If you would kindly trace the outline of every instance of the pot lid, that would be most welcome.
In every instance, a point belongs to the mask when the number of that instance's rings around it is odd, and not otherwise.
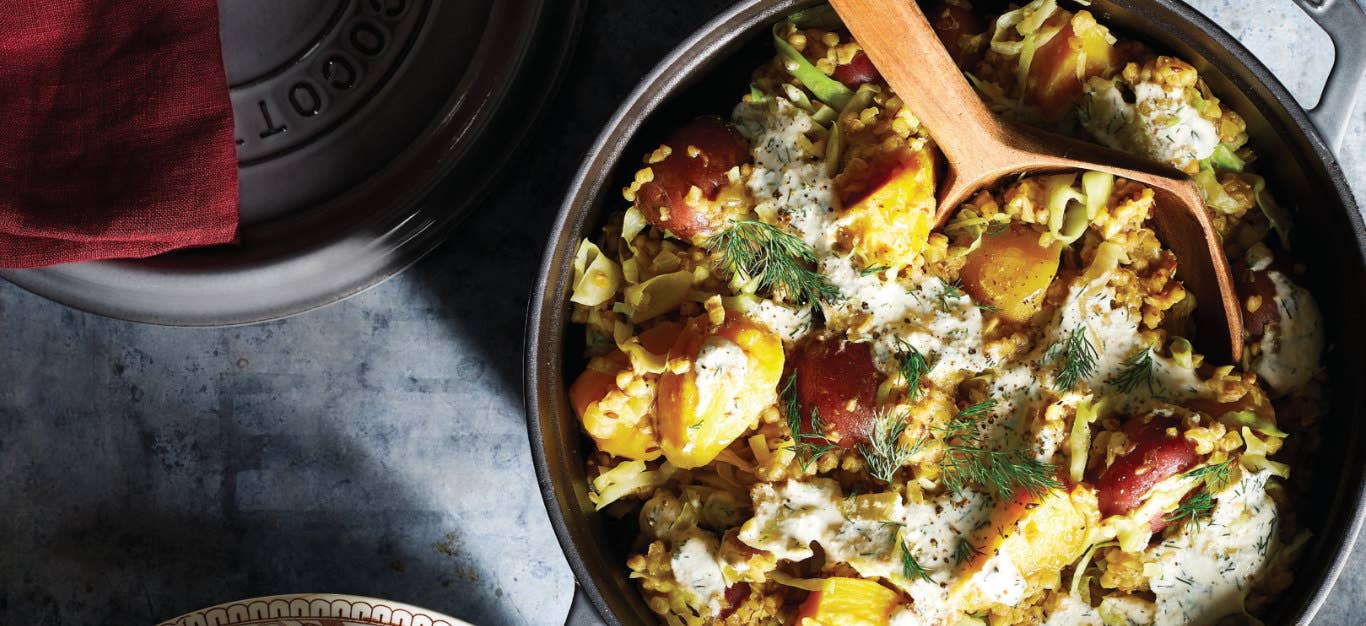
[[[331,303],[359,292],[402,270],[440,243],[504,165],[548,101],[576,33],[581,4],[578,0],[304,0],[282,3],[271,0],[244,0],[220,3],[220,30],[233,110],[240,183],[241,244],[181,251],[145,260],[93,262],[0,273],[23,288],[74,307],[112,317],[156,324],[202,326],[247,323],[277,318]]]

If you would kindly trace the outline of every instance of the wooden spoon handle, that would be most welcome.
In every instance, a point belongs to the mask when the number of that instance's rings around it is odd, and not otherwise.
[[[972,153],[970,149],[982,136],[995,128],[996,119],[964,77],[915,0],[831,0],[831,4],[870,59],[908,108],[928,129],[932,137],[951,163]]]

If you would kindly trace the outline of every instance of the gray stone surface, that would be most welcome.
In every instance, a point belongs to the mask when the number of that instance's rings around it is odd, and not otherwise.
[[[429,607],[482,624],[561,624],[570,599],[571,577],[546,520],[531,469],[520,398],[523,309],[545,234],[567,178],[605,118],[656,58],[727,2],[651,3],[592,1],[571,81],[513,183],[494,195],[449,243],[407,273],[347,302],[290,319],[235,329],[197,330],[147,327],[107,320],[64,308],[0,283],[0,508],[0,624],[147,624],[216,602],[272,593],[323,591],[381,596]],[[1248,43],[1304,101],[1312,103],[1331,57],[1325,40],[1288,0],[1199,0],[1195,4]],[[1366,619],[1366,550],[1360,550],[1315,624],[1353,624]],[[1353,180],[1366,180],[1366,143],[1360,111],[1343,157]]]

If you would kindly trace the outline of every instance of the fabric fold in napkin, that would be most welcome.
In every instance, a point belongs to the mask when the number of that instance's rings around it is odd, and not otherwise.
[[[237,194],[238,187],[232,115],[219,38],[216,0],[44,0],[40,2],[9,2],[0,13],[0,214],[0,268],[23,268],[100,259],[146,257],[181,248],[233,242],[238,230]]]

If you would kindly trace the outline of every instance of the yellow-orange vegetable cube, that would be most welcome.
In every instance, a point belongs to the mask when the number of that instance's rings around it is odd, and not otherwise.
[[[977,303],[989,305],[998,311],[1001,316],[1015,322],[1026,322],[1039,310],[1046,290],[1056,274],[1062,246],[1056,242],[1048,247],[1039,246],[1039,233],[1026,225],[1014,223],[1002,231],[984,233],[979,248],[968,254],[960,275],[964,288]]]
[[[747,430],[762,410],[776,403],[776,388],[783,370],[784,358],[782,340],[777,334],[734,311],[727,309],[723,323],[714,327],[706,314],[691,319],[670,350],[668,368],[660,378],[657,412],[657,428],[663,453],[672,464],[681,468],[699,467],[710,462],[727,446]]]
[[[822,580],[822,588],[811,593],[799,608],[796,626],[888,626],[892,613],[900,602],[899,594],[873,581],[857,578],[833,577]]]
[[[927,145],[916,152],[902,147],[895,155],[884,155],[875,163],[855,162],[836,180],[844,210],[840,220],[840,239],[851,248],[864,266],[900,267],[909,264],[924,249],[934,223],[936,203],[935,192],[935,158],[931,148]]]
[[[1069,17],[1065,11],[1060,11],[1052,20],[1067,20],[1058,33],[1035,51],[1028,73],[1025,88],[1026,101],[1038,106],[1043,115],[1050,119],[1058,119],[1071,112],[1082,93],[1082,87],[1088,77],[1112,74],[1119,60],[1107,30],[1097,22],[1089,12],[1083,11]]]

